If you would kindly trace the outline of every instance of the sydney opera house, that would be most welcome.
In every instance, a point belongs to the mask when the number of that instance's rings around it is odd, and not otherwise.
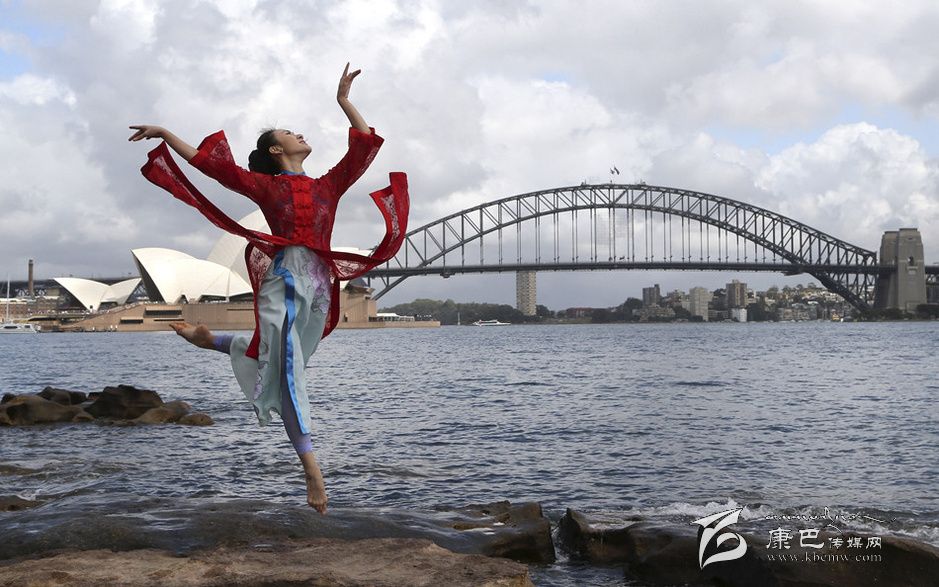
[[[54,278],[55,282],[87,312],[87,316],[67,324],[52,325],[53,329],[74,330],[135,331],[168,329],[167,322],[184,320],[193,323],[204,323],[214,329],[240,330],[254,328],[253,296],[244,259],[246,241],[242,238],[226,233],[217,242],[205,260],[172,249],[152,247],[131,250],[140,277],[107,284],[92,280],[70,277]],[[414,323],[413,319],[378,313],[370,289],[362,279],[341,283],[339,328],[428,326],[433,324]],[[238,221],[245,227],[261,231],[269,230],[262,213],[257,211]],[[337,250],[366,253],[357,249],[337,247]],[[127,303],[133,297],[147,300]]]

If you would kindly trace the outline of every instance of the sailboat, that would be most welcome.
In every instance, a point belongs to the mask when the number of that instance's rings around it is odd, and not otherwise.
[[[32,323],[15,323],[10,321],[10,282],[8,278],[7,289],[6,312],[4,322],[0,326],[0,334],[34,334],[39,332]]]

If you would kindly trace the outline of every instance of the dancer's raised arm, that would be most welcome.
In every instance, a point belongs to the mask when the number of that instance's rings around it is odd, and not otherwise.
[[[147,139],[156,138],[164,140],[169,146],[188,162],[196,155],[197,149],[188,144],[172,133],[163,127],[152,125],[133,125],[128,127],[137,131],[127,140],[132,141],[138,141],[142,139]]]
[[[349,99],[349,93],[353,79],[362,72],[360,68],[349,74],[349,63],[347,63],[340,80],[337,95],[337,101],[349,120],[351,126],[364,133],[371,133],[370,129],[361,115],[354,106]]]

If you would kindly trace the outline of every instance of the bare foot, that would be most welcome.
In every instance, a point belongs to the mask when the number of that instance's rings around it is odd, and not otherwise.
[[[208,327],[202,324],[195,326],[184,322],[169,323],[177,334],[181,336],[192,344],[201,348],[205,348],[210,349],[214,348],[214,337]]]
[[[313,452],[308,452],[300,456],[303,465],[308,494],[307,497],[308,504],[322,514],[326,514],[328,498],[325,489],[325,485],[322,474]]]
[[[324,482],[321,475],[311,476],[305,474],[308,495],[307,496],[308,504],[315,509],[322,515],[326,514],[328,498],[326,494]]]

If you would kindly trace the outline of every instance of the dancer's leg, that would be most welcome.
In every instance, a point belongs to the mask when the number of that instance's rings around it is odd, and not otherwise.
[[[283,391],[281,405],[281,415],[287,434],[297,453],[302,458],[302,454],[312,451],[311,435],[308,433],[304,434],[301,430],[299,424],[299,419],[287,389],[286,377],[282,376],[281,386]]]
[[[322,514],[326,513],[328,499],[321,471],[312,448],[311,436],[302,432],[300,425],[300,416],[296,411],[287,380],[286,357],[286,338],[293,335],[287,328],[287,322],[285,318],[283,333],[284,340],[281,348],[284,355],[284,359],[281,364],[281,416],[287,433],[300,459],[303,466],[308,494],[307,498],[308,504]],[[294,356],[294,360],[302,359],[302,355],[299,349],[299,345],[293,344],[292,346],[299,357]],[[310,429],[308,421],[306,428]],[[300,378],[301,385],[304,380]]]
[[[287,392],[282,397],[282,417],[286,431],[303,465],[308,493],[308,504],[316,509],[322,514],[326,514],[326,505],[328,501],[325,490],[325,485],[320,468],[317,462],[312,448],[311,435],[302,433],[299,426],[298,417]],[[286,391],[286,383],[284,379],[282,388]]]

